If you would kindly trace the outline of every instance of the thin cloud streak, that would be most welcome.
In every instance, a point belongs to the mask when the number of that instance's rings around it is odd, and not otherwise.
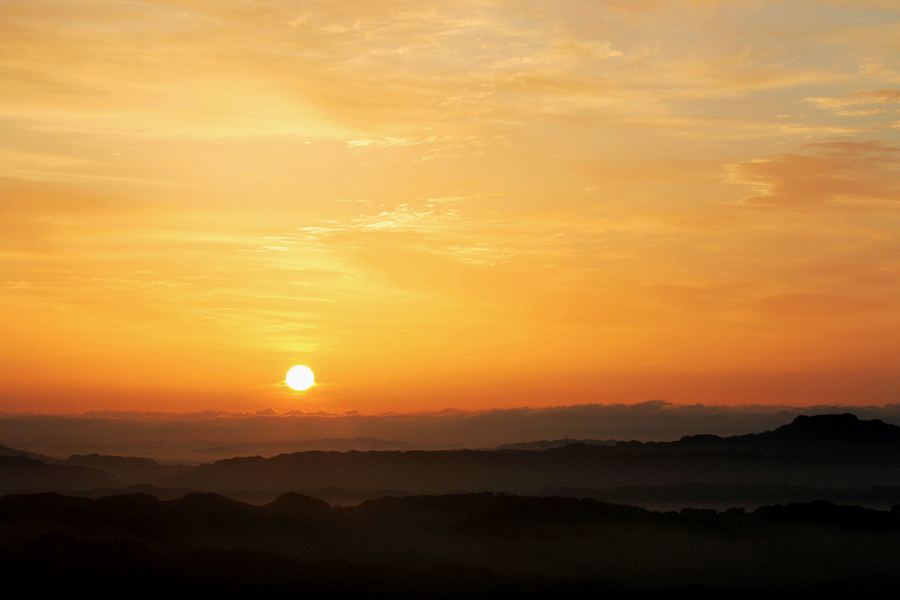
[[[826,142],[807,145],[802,153],[785,155],[738,164],[732,167],[732,182],[757,186],[763,193],[742,200],[744,204],[803,208],[807,207],[844,206],[851,207],[859,203],[879,203],[900,201],[900,148],[876,142]]]

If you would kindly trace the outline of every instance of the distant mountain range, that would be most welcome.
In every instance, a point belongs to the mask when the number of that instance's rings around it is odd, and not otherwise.
[[[877,420],[861,420],[853,414],[830,414],[811,416],[799,416],[791,423],[768,432],[729,437],[706,435],[687,436],[676,442],[673,446],[708,449],[754,450],[770,453],[808,454],[805,449],[813,450],[817,453],[826,450],[831,455],[848,452],[856,454],[867,454],[873,460],[880,461],[892,456],[900,449],[900,427]]]
[[[603,488],[640,485],[664,485],[680,483],[738,484],[786,484],[830,488],[894,485],[900,480],[900,428],[880,421],[861,421],[852,415],[805,416],[771,432],[724,438],[716,436],[692,436],[668,443],[620,442],[612,445],[577,442],[536,451],[523,449],[389,452],[302,452],[266,458],[258,457],[233,458],[182,471],[171,478],[177,485],[210,491],[315,489],[331,486],[354,489],[400,489],[415,493],[457,493],[479,491],[526,493],[548,487],[583,487]]]
[[[237,457],[193,467],[166,466],[149,459],[93,455],[75,455],[64,461],[31,455],[0,446],[0,494],[21,491],[72,491],[101,496],[122,488],[156,490],[161,496],[172,497],[175,489],[214,492],[255,502],[266,502],[287,491],[300,491],[336,502],[351,503],[386,495],[487,492],[527,494],[562,493],[583,497],[614,498],[612,490],[621,489],[621,498],[641,503],[641,495],[656,502],[680,497],[671,490],[681,489],[680,503],[711,502],[716,498],[740,500],[742,493],[747,505],[758,505],[778,490],[779,498],[809,498],[808,490],[819,490],[821,498],[840,499],[840,490],[856,490],[855,498],[871,498],[880,505],[891,504],[891,492],[885,492],[900,483],[900,428],[877,420],[864,421],[850,414],[799,416],[791,423],[771,431],[731,437],[707,435],[687,436],[675,442],[614,442],[606,440],[548,440],[503,446],[490,450],[401,451],[397,450],[347,451],[304,451],[270,457]],[[881,492],[868,491],[878,485]]]
[[[77,466],[50,464],[25,456],[0,456],[0,492],[35,490],[73,490],[116,485],[120,482],[116,477],[106,471]]]
[[[799,417],[774,431],[731,437],[698,435],[667,443],[609,442],[589,440],[542,441],[487,450],[431,451],[309,451],[276,456],[234,458],[195,467],[165,465],[141,458],[78,454],[63,461],[0,448],[0,574],[7,586],[27,585],[58,593],[80,588],[107,594],[139,589],[143,594],[181,592],[219,596],[413,599],[418,598],[669,598],[687,590],[693,598],[752,598],[789,593],[820,598],[873,597],[895,592],[900,576],[900,427],[845,414]],[[826,501],[875,505],[886,510],[834,504]]]
[[[542,440],[529,442],[505,444],[492,449],[497,450],[523,450],[538,451],[567,446],[571,444],[582,444],[594,446],[614,446],[617,442],[616,440],[574,439],[565,438],[554,440]]]

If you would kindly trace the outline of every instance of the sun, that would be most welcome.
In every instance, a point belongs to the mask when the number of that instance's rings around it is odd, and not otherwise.
[[[299,391],[307,390],[315,384],[315,377],[313,372],[308,366],[298,365],[291,368],[287,373],[285,380],[286,384],[293,389]]]

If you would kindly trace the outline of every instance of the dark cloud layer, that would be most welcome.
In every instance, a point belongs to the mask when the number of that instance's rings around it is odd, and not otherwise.
[[[135,413],[98,413],[78,415],[0,415],[0,445],[61,457],[75,454],[96,452],[105,454],[150,456],[165,460],[204,462],[237,455],[267,455],[311,449],[445,448],[490,447],[507,443],[561,438],[665,441],[700,433],[736,435],[773,429],[790,422],[796,415],[851,412],[863,419],[879,419],[900,425],[900,404],[865,407],[830,405],[802,407],[750,405],[738,406],[676,405],[661,400],[634,404],[594,404],[536,408],[523,408],[478,412],[444,411],[435,413],[366,415],[352,414],[272,414],[269,410],[254,414],[203,413],[189,414]],[[375,440],[396,442],[388,446]]]

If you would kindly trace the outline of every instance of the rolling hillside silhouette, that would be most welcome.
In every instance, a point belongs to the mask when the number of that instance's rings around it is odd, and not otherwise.
[[[39,578],[48,585],[143,585],[152,592],[174,585],[233,592],[253,590],[292,592],[314,587],[327,597],[367,589],[393,598],[456,590],[477,594],[515,591],[536,598],[535,592],[603,593],[612,597],[650,596],[685,587],[706,593],[749,594],[827,586],[831,592],[880,592],[900,584],[900,506],[889,512],[818,502],[761,508],[753,512],[691,510],[663,513],[591,500],[482,494],[386,498],[340,508],[312,498],[290,493],[263,507],[245,504],[214,494],[190,494],[181,499],[162,502],[147,494],[118,495],[94,500],[51,494],[0,497],[0,559],[7,583]]]
[[[770,432],[735,437],[693,436],[669,443],[620,442],[612,446],[574,443],[542,450],[377,451],[365,452],[303,452],[269,457],[234,458],[200,466],[174,475],[170,480],[174,485],[224,493],[234,490],[307,490],[331,487],[350,489],[396,489],[416,493],[438,494],[486,491],[516,493],[529,493],[546,488],[600,488],[687,483],[762,485],[777,484],[824,488],[859,488],[896,485],[900,480],[900,427],[877,421],[861,421],[852,415],[799,416],[794,422]]]
[[[82,585],[107,594],[135,588],[150,593],[212,593],[227,597],[250,594],[388,598],[522,597],[661,598],[688,591],[695,597],[757,597],[762,594],[802,593],[824,598],[891,592],[900,581],[900,427],[847,415],[801,417],[773,431],[733,437],[689,436],[671,443],[538,443],[525,449],[438,451],[303,452],[276,456],[236,458],[191,468],[167,466],[140,458],[88,455],[44,461],[4,449],[0,469],[0,573],[10,585],[40,582],[44,589],[60,593]],[[344,507],[293,490],[317,490],[358,499]],[[885,507],[886,511],[834,503],[856,500]],[[633,504],[665,503],[679,510],[649,510]],[[736,507],[723,510],[700,508],[706,503]]]

